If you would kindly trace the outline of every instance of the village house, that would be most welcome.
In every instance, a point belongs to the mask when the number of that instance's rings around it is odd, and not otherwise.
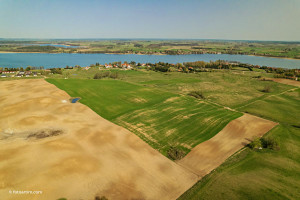
[[[15,71],[2,71],[2,74],[8,74],[15,73]]]
[[[33,73],[30,71],[26,71],[25,74],[26,77],[28,77]]]
[[[108,64],[110,65],[105,64],[105,68],[107,69],[112,68],[112,65]]]
[[[130,69],[133,68],[129,65],[131,64],[124,63],[120,66],[122,66],[122,68],[126,70],[126,69]]]
[[[17,74],[23,75],[21,76],[25,75],[25,72],[23,71],[19,71],[20,72]]]

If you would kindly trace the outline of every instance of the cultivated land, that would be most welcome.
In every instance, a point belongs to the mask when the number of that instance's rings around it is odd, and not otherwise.
[[[283,198],[296,199],[300,196],[296,185],[299,185],[299,162],[296,144],[300,135],[299,129],[292,126],[297,124],[299,117],[299,93],[297,88],[298,82],[294,81],[279,79],[272,81],[266,81],[272,76],[261,70],[251,72],[246,69],[237,68],[232,70],[217,70],[211,73],[184,74],[180,73],[158,73],[150,71],[120,71],[121,80],[164,91],[186,96],[190,91],[201,90],[206,98],[200,101],[241,111],[249,112],[280,123],[276,128],[271,130],[267,135],[280,141],[281,150],[277,151],[265,149],[254,151],[243,147],[252,140],[254,130],[259,137],[272,128],[276,124],[265,121],[256,122],[246,115],[231,122],[218,134],[209,140],[198,145],[184,158],[176,162],[191,170],[201,177],[207,174],[237,150],[243,148],[243,151],[230,158],[219,168],[203,178],[193,187],[184,194],[180,199],[211,199],[272,198]],[[259,105],[256,109],[255,105],[273,98],[282,100],[273,105],[274,101],[269,102],[269,105]],[[266,87],[271,88],[269,92],[261,91]],[[257,112],[246,109],[251,105]],[[239,124],[236,120],[247,119]],[[213,148],[223,146],[219,151]],[[89,77],[88,72],[85,72],[85,78]],[[242,129],[245,135],[239,134]],[[285,120],[281,122],[280,118]],[[279,83],[287,83],[288,85]],[[239,138],[241,140],[233,140]],[[288,171],[284,172],[288,167]]]
[[[148,143],[154,148],[159,150],[162,154],[166,155],[169,148],[175,145],[186,153],[198,144],[216,135],[227,123],[243,114],[234,112],[212,104],[204,102],[192,97],[179,95],[156,89],[151,87],[147,87],[117,80],[102,80],[48,79],[47,81],[56,85],[57,87],[66,91],[72,96],[76,97],[78,96],[82,98],[80,102],[87,105],[101,116],[115,123],[128,129],[136,134]]]
[[[196,182],[197,176],[191,173],[165,157],[144,142],[134,134],[102,118],[84,105],[79,103],[72,104],[68,101],[69,95],[43,80],[26,80],[4,81],[0,83],[1,99],[0,128],[1,126],[0,149],[0,195],[2,199],[41,199],[50,200],[66,197],[70,199],[93,199],[97,196],[105,196],[110,199],[169,199],[175,199]],[[8,190],[37,191],[44,191],[41,195],[15,194],[10,194]],[[30,92],[26,89],[30,87]]]
[[[69,183],[74,181],[94,187],[87,187],[88,197],[105,195],[111,199],[119,198],[121,194],[133,194],[127,198],[161,199],[163,194],[168,199],[175,199],[199,179],[205,176],[180,198],[185,199],[212,199],[271,198],[275,196],[292,199],[299,197],[299,159],[298,142],[300,133],[297,119],[299,115],[299,92],[294,81],[288,85],[266,80],[272,76],[262,70],[252,71],[241,68],[230,70],[215,70],[211,72],[191,73],[165,73],[143,70],[117,71],[119,75],[116,80],[105,78],[101,80],[91,80],[99,68],[92,68],[86,71],[78,69],[64,70],[62,74],[52,74],[47,81],[66,91],[73,97],[81,97],[80,102],[88,106],[101,116],[130,130],[164,155],[169,156],[169,150],[175,146],[179,153],[188,153],[183,159],[173,162],[160,154],[131,133],[105,120],[80,103],[73,104],[60,102],[71,97],[42,80],[29,80],[9,81],[0,81],[0,87],[5,88],[6,96],[0,100],[6,103],[4,108],[11,112],[4,112],[0,117],[10,120],[6,122],[1,120],[2,133],[6,133],[5,144],[0,153],[7,156],[7,150],[26,149],[21,155],[31,155],[32,151],[39,151],[44,158],[49,151],[52,156],[46,159],[46,163],[30,160],[38,166],[32,169],[31,165],[19,157],[0,163],[1,169],[10,173],[24,173],[18,184],[25,183],[32,171],[37,170],[39,174],[70,171],[63,179],[67,182],[54,181],[52,176],[43,189],[48,192],[50,188],[62,197],[72,198],[72,191],[79,185]],[[267,137],[274,137],[280,141],[280,150],[251,150],[244,146],[252,140],[254,136],[261,136],[269,130]],[[61,135],[54,131],[53,137],[42,138],[51,132],[47,129],[40,135],[41,126],[57,126],[57,130],[64,130]],[[27,114],[37,112],[22,124],[21,122],[26,118],[17,111],[24,107]],[[35,95],[42,95],[47,98],[38,100],[23,88],[32,87]],[[247,114],[242,115],[242,110],[280,123],[273,129],[276,123]],[[31,132],[12,130],[17,134],[9,135],[11,125],[25,131],[30,126]],[[196,98],[188,95],[195,90],[201,92],[205,98]],[[44,145],[58,140],[54,149],[46,151]],[[16,166],[10,172],[8,166],[15,166],[14,163],[24,164],[26,173]],[[104,169],[109,171],[104,178],[93,178]],[[47,179],[30,178],[30,183],[34,184]],[[92,164],[85,167],[75,163],[89,163],[95,159],[97,164]],[[140,171],[144,176],[137,179],[133,171]],[[8,180],[8,174],[6,183],[12,187],[15,180]],[[65,141],[72,146],[75,144],[76,148],[65,148]],[[54,96],[57,101],[58,108],[50,101]],[[205,175],[220,165],[224,161],[226,162],[206,177]],[[43,81],[42,87],[35,85],[34,81]],[[124,133],[135,139],[130,140],[124,139]],[[159,163],[170,163],[161,170]],[[240,148],[244,150],[231,157],[230,156]],[[95,173],[90,175],[89,169],[95,167]],[[82,171],[72,174],[73,169],[78,168]],[[144,152],[151,152],[154,158],[147,154],[144,159]],[[60,98],[51,93],[54,88]],[[107,190],[107,185],[118,189]],[[136,142],[141,149],[134,149]],[[8,119],[5,113],[11,113]],[[175,186],[170,183],[177,180]],[[75,155],[81,156],[65,159]],[[81,196],[87,195],[78,191]],[[114,135],[111,142],[110,134]],[[117,172],[118,176],[110,175]],[[59,165],[57,160],[64,163]],[[11,120],[15,124],[8,124]],[[15,104],[22,101],[26,103]],[[163,186],[163,191],[158,188]],[[63,189],[68,191],[63,194]],[[13,91],[8,90],[15,87]],[[100,119],[101,123],[95,121]]]
[[[261,41],[241,41],[219,40],[133,40],[127,39],[129,40],[35,40],[31,41],[19,40],[0,40],[0,52],[30,52],[53,53],[119,53],[123,54],[127,53],[146,54],[168,54],[172,55],[177,54],[201,54],[206,53],[241,54],[261,56],[278,57],[300,59],[300,42],[283,42]],[[65,47],[53,46],[37,46],[40,45],[48,45],[46,44],[65,45]]]
[[[179,199],[179,200],[214,199],[285,199],[300,199],[300,155],[300,133],[299,128],[286,125],[279,125],[267,133],[266,136],[276,138],[280,143],[280,150],[276,151],[267,149],[253,151],[253,150],[246,148],[230,158],[214,171],[205,177],[183,195]]]

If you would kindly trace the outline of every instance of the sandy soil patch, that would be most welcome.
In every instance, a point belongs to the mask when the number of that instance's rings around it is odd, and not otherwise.
[[[167,99],[162,103],[166,103],[175,101],[179,99],[181,97],[172,97]]]
[[[171,161],[152,148],[133,133],[102,118],[86,106],[79,103],[72,104],[64,101],[70,99],[70,95],[41,79],[34,80],[17,80],[0,82],[0,94],[1,98],[0,111],[0,134],[6,137],[0,137],[0,199],[14,200],[35,199],[51,200],[60,198],[93,200],[96,195],[105,196],[109,199],[175,199],[192,186],[197,180],[197,176]],[[9,190],[30,191],[43,191],[41,195],[19,194],[10,194]]]
[[[289,85],[300,87],[300,81],[298,81],[287,79],[275,78],[270,79],[275,82],[276,82]]]
[[[209,140],[202,143],[193,148],[191,152],[181,160],[177,162],[177,163],[202,177],[206,175],[225,161],[230,156],[250,142],[253,137],[256,136],[260,137],[273,128],[276,124],[276,123],[254,116],[248,114],[244,114],[243,116],[236,119],[232,121],[222,130],[215,136]]]

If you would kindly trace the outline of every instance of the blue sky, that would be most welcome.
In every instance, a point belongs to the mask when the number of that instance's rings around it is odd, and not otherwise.
[[[0,0],[0,38],[164,38],[209,39],[276,40],[289,40],[300,41],[300,0],[87,0],[83,1],[75,0]]]

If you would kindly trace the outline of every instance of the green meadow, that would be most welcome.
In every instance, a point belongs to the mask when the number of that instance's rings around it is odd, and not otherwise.
[[[119,78],[117,79],[124,81],[143,86],[157,89],[176,94],[185,95],[193,91],[201,91],[205,97],[205,101],[208,101],[232,108],[238,108],[258,99],[262,99],[268,96],[279,94],[295,87],[292,86],[281,84],[271,81],[264,81],[264,78],[269,78],[274,75],[263,71],[250,71],[244,68],[238,68],[231,70],[212,70],[212,72],[190,73],[171,72],[167,73],[157,72],[143,69],[139,70],[118,70],[116,69],[108,71],[119,73]],[[64,70],[63,75],[53,74],[50,78],[62,78],[67,77],[70,79],[92,79],[95,73],[99,72],[99,68],[92,68],[88,70],[80,70],[76,69],[68,70]],[[270,91],[267,93],[262,91],[265,87],[269,87]],[[109,70],[100,70],[104,72]]]
[[[280,122],[298,127],[300,127],[300,89],[293,89],[278,95],[269,96],[263,99],[254,102],[250,104],[240,108],[238,110],[266,118],[271,119],[269,120]]]

